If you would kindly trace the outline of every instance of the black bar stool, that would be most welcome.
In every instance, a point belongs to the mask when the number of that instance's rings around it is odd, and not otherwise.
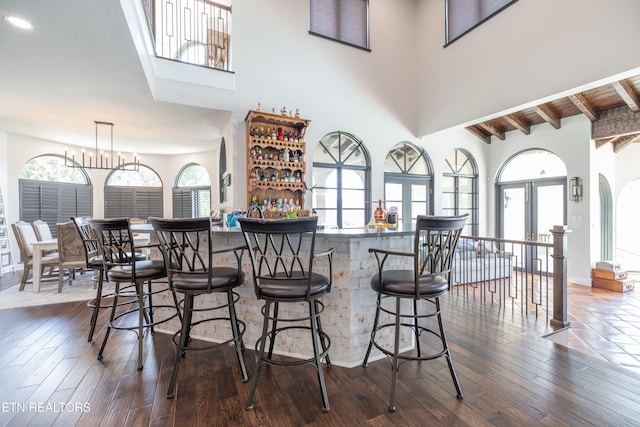
[[[178,315],[175,306],[167,305],[154,306],[152,299],[154,294],[169,291],[168,285],[164,283],[156,283],[154,288],[152,282],[167,278],[164,260],[138,260],[132,232],[128,218],[116,219],[90,219],[89,222],[98,242],[103,262],[103,268],[109,281],[115,283],[110,318],[103,342],[98,354],[98,359],[102,359],[111,329],[136,331],[138,338],[138,370],[143,369],[143,334],[147,329],[153,334],[153,326],[168,321]],[[129,326],[119,320],[123,317],[134,312],[138,312],[138,324],[134,326]],[[119,301],[123,296],[132,304],[123,312],[118,313]],[[154,321],[154,312],[159,309],[169,309],[169,315]],[[122,286],[123,282],[129,286]],[[148,287],[143,287],[146,282]]]
[[[323,331],[320,317],[325,307],[320,298],[330,292],[332,283],[331,265],[333,249],[318,253],[314,253],[317,217],[307,217],[295,219],[263,219],[239,218],[240,225],[249,250],[252,263],[254,288],[258,299],[264,300],[262,336],[256,341],[256,370],[245,408],[252,409],[259,375],[264,365],[293,365],[312,364],[316,369],[323,402],[323,411],[330,410],[323,372],[323,358],[330,367],[329,355],[330,337]],[[310,330],[314,356],[307,359],[284,359],[273,357],[276,335],[291,329]],[[279,311],[280,304],[306,302],[310,315],[299,318],[284,317]],[[314,259],[325,255],[328,261],[329,277],[313,272]],[[267,339],[270,345],[266,349]],[[308,326],[301,324],[307,322]]]
[[[112,303],[105,299],[113,297],[113,291],[103,293],[104,279],[104,264],[97,239],[89,223],[89,219],[85,217],[72,217],[71,219],[75,224],[84,244],[86,261],[87,268],[93,271],[94,288],[96,288],[96,297],[87,302],[87,306],[91,309],[92,313],[87,341],[92,342],[95,330],[100,309],[111,308]],[[143,253],[135,252],[136,260],[145,260],[146,258]],[[121,302],[120,305],[128,304],[128,302]]]
[[[392,360],[392,378],[389,411],[395,411],[395,393],[400,360],[422,361],[445,357],[459,398],[464,397],[453,366],[442,320],[439,298],[450,290],[451,282],[451,264],[459,237],[468,215],[449,217],[417,216],[413,252],[392,251],[370,248],[369,252],[375,255],[378,265],[378,274],[371,278],[371,287],[377,294],[377,300],[375,318],[370,340],[363,364],[366,368],[373,345]],[[415,339],[416,353],[400,354],[400,343],[401,327],[412,329]],[[432,354],[423,354],[420,345],[420,337],[423,332],[439,337],[442,349]],[[389,257],[402,257],[412,259],[413,269],[402,270],[385,268],[385,263]],[[394,334],[393,348],[380,344],[377,340],[377,333],[386,328],[393,328]],[[438,329],[419,324],[419,320],[436,317]],[[413,307],[412,313],[402,313],[402,300],[411,302]],[[379,324],[381,312],[391,315],[393,323]],[[429,302],[426,313],[419,314],[417,304],[421,301]],[[395,298],[395,304],[390,307],[382,305],[385,298]]]
[[[187,350],[204,350],[230,344],[234,346],[240,369],[242,381],[249,381],[242,353],[243,347],[242,337],[246,328],[245,323],[237,318],[235,306],[239,299],[239,294],[233,290],[244,283],[244,274],[241,268],[241,262],[245,247],[214,249],[211,230],[212,224],[210,218],[180,219],[171,219],[149,218],[159,238],[168,274],[168,282],[173,292],[182,295],[183,299],[177,303],[176,308],[182,312],[182,328],[173,335],[173,342],[176,348],[175,363],[167,397],[174,397],[181,359],[185,357]],[[216,321],[228,322],[231,330],[231,337],[225,341],[196,346],[190,344],[191,329],[202,323]],[[196,297],[214,293],[224,294],[226,298],[222,301],[214,300],[208,307],[196,306],[195,301]],[[228,252],[234,252],[237,263],[234,267],[220,266],[216,264],[216,256]],[[193,313],[211,312],[226,309],[227,315],[220,315],[193,321]]]

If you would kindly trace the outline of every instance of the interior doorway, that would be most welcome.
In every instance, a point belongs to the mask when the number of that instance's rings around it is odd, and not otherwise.
[[[561,159],[549,151],[538,149],[534,149],[521,152],[507,160],[499,172],[496,183],[497,215],[497,225],[498,237],[513,240],[521,240],[552,243],[550,230],[555,225],[563,225],[567,223],[566,213],[567,187],[566,168]],[[530,271],[552,273],[553,266],[551,251],[541,254],[526,253],[520,266]]]

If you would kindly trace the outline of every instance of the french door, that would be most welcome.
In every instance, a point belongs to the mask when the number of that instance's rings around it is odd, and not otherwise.
[[[566,225],[566,178],[554,178],[498,184],[498,190],[499,235],[503,238],[513,240],[523,240],[547,243],[552,243],[552,237],[549,230],[555,225]],[[551,251],[543,248],[528,247],[522,251],[522,259],[516,261],[520,267],[532,272],[553,273],[553,263],[551,257]]]

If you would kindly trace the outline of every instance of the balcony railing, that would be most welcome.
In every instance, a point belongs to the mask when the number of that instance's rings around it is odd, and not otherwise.
[[[150,31],[154,40],[155,54],[159,57],[221,70],[231,71],[231,6],[205,0],[142,0]]]
[[[569,325],[567,315],[566,230],[564,226],[555,226],[551,234],[539,236],[538,241],[501,239],[472,236],[462,236],[459,240],[452,268],[452,282],[454,290],[489,303],[517,308],[523,312],[551,317],[551,324],[564,327]]]

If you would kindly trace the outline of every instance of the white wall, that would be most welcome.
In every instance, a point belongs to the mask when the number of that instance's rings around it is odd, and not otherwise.
[[[636,23],[640,12],[640,3],[636,0],[550,0],[518,1],[466,35],[444,48],[444,0],[416,1],[418,29],[419,121],[417,134],[422,135],[481,118],[584,85],[591,85],[600,80],[635,69],[633,75],[638,74],[640,59],[637,41],[640,37],[640,26]]]

